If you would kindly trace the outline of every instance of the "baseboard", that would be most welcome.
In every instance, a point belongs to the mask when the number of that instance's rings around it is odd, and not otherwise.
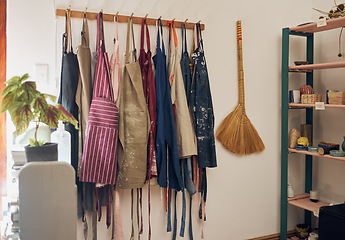
[[[276,233],[278,234],[274,234],[266,236],[265,236],[249,239],[247,240],[280,240],[280,233]],[[295,232],[293,229],[292,231],[288,231],[287,233],[287,237],[291,237],[295,236]]]

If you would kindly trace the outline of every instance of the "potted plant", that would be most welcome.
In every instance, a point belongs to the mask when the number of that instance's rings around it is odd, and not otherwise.
[[[78,121],[69,113],[66,110],[61,104],[51,105],[53,104],[48,104],[47,99],[49,99],[53,102],[55,102],[57,97],[39,92],[36,88],[36,83],[33,81],[28,81],[29,75],[25,74],[22,76],[15,76],[6,82],[7,85],[2,93],[3,98],[0,113],[9,112],[12,121],[16,129],[13,136],[17,136],[25,132],[28,128],[30,121],[36,121],[36,126],[33,140],[30,138],[30,144],[24,148],[28,161],[57,160],[57,143],[46,143],[37,139],[37,134],[40,122],[44,123],[51,128],[58,128],[58,120],[61,120],[65,122],[69,122],[74,125],[77,130]],[[33,153],[34,155],[32,160],[31,158]],[[52,157],[47,155],[52,154]]]

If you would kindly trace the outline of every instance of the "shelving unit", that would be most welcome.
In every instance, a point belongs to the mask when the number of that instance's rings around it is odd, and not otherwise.
[[[288,203],[290,204],[298,207],[309,211],[312,212],[317,211],[320,207],[325,206],[329,206],[329,203],[323,201],[313,202],[310,199],[310,195],[309,193],[305,193],[303,194],[299,194],[292,198],[288,198]]]
[[[288,136],[289,128],[288,124],[289,110],[305,109],[305,123],[313,125],[313,112],[316,104],[297,104],[288,102],[289,82],[289,73],[294,72],[305,74],[306,84],[313,86],[313,74],[314,70],[338,68],[345,68],[345,62],[319,63],[314,63],[314,33],[342,27],[345,26],[345,17],[328,20],[326,26],[321,27],[317,27],[317,23],[311,23],[291,28],[282,28],[282,75],[281,79],[282,83],[281,133],[281,197],[280,240],[287,240],[287,208],[289,204],[305,209],[305,223],[311,225],[311,211],[317,210],[319,207],[329,205],[328,203],[320,201],[316,203],[311,202],[309,198],[309,193],[312,188],[312,161],[314,156],[330,159],[345,161],[345,157],[335,157],[328,155],[322,155],[315,153],[288,148]],[[304,194],[298,195],[294,198],[288,199],[287,195],[288,173],[288,158],[291,153],[303,154],[305,157],[305,187]],[[290,36],[306,37],[306,57],[307,65],[293,66],[289,66],[289,40]],[[339,105],[325,104],[325,108],[345,108],[345,105]],[[312,138],[310,142],[312,146]]]

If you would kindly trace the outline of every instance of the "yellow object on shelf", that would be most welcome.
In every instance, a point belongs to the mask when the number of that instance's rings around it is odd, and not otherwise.
[[[333,104],[344,105],[345,103],[345,92],[328,92],[328,94],[329,104]]]
[[[299,139],[298,137],[297,144],[300,145],[305,146],[309,146],[309,141],[307,137],[300,137]]]
[[[322,98],[320,94],[302,94],[301,97],[301,103],[304,104],[315,104],[315,102],[321,102],[322,100]]]

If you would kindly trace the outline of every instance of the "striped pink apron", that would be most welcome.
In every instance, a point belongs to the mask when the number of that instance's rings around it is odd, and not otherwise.
[[[110,71],[108,57],[105,48],[102,13],[98,13],[97,18],[97,63],[95,75],[95,79],[92,102],[90,109],[84,149],[80,177],[80,181],[87,182],[91,182],[103,184],[115,184],[116,174],[116,163],[118,132],[118,110],[114,102]]]

